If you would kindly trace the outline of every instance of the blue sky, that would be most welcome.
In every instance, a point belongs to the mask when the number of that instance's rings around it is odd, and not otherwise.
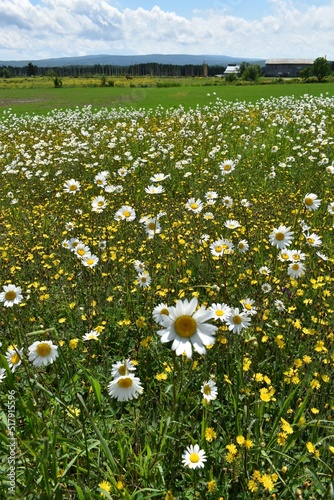
[[[218,54],[249,58],[290,57],[295,58],[313,58],[326,55],[329,60],[334,60],[334,0],[150,0],[0,0],[0,60],[40,59],[44,58],[96,54],[138,54],[161,53]]]

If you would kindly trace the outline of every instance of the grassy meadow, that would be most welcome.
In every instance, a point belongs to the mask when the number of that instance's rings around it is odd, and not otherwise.
[[[333,330],[334,130],[334,98],[325,83],[308,95],[305,85],[284,85],[290,95],[280,97],[275,86],[234,86],[198,87],[186,103],[175,98],[176,92],[188,92],[188,88],[88,88],[86,98],[70,106],[66,100],[76,89],[37,89],[40,101],[54,99],[52,109],[41,111],[42,103],[16,112],[15,99],[32,99],[36,89],[1,89],[0,152],[0,247],[1,269],[0,294],[0,470],[1,498],[34,499],[218,500],[285,499],[332,499],[334,494],[334,334]],[[125,91],[138,96],[138,106],[109,102],[104,98]],[[3,105],[10,92],[11,106]]]
[[[104,107],[131,107],[135,109],[143,108],[148,109],[160,106],[167,108],[182,106],[187,110],[196,106],[211,103],[208,99],[208,94],[226,101],[236,101],[255,102],[259,100],[283,95],[300,97],[306,94],[318,96],[323,95],[334,96],[334,82],[330,81],[319,83],[303,83],[294,79],[281,80],[285,83],[273,83],[273,79],[261,79],[260,84],[253,84],[240,80],[233,84],[228,84],[221,78],[167,78],[139,77],[128,80],[124,77],[117,78],[107,77],[103,87],[101,77],[83,78],[62,78],[62,88],[55,88],[52,78],[42,77],[27,78],[0,79],[0,119],[3,112],[8,110],[20,116],[25,113],[34,114],[45,114],[54,109],[71,109],[80,108],[91,105],[95,110]]]

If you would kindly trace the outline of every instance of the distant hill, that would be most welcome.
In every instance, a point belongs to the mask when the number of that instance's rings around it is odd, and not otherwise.
[[[9,61],[0,61],[0,66],[24,67],[30,62],[39,67],[85,66],[101,65],[124,66],[148,63],[153,63],[177,65],[183,66],[186,65],[198,65],[206,63],[210,66],[226,66],[229,64],[238,64],[246,62],[263,66],[265,61],[261,59],[253,59],[238,57],[234,57],[223,55],[198,55],[176,54],[148,54],[146,55],[95,55],[71,57],[66,57],[35,60]]]

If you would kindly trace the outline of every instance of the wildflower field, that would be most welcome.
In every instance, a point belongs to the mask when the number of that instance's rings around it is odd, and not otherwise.
[[[191,108],[111,109],[86,107],[31,116],[4,112],[0,121],[0,257],[0,381],[0,498],[28,499],[209,499],[331,499],[334,494],[333,286],[334,170],[334,98],[328,95],[310,96],[261,99],[254,103],[223,101],[215,95],[208,96],[208,104]]]

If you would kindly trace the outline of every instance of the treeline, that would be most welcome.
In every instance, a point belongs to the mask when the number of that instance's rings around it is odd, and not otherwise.
[[[0,67],[0,77],[4,78],[17,77],[37,76],[80,77],[88,77],[97,75],[114,76],[123,76],[134,77],[138,76],[171,77],[189,77],[212,76],[223,73],[226,67],[222,66],[192,65],[179,65],[156,63],[144,63],[127,66],[119,66],[95,64],[96,65],[70,66],[40,67],[30,63],[25,67],[5,66]]]

